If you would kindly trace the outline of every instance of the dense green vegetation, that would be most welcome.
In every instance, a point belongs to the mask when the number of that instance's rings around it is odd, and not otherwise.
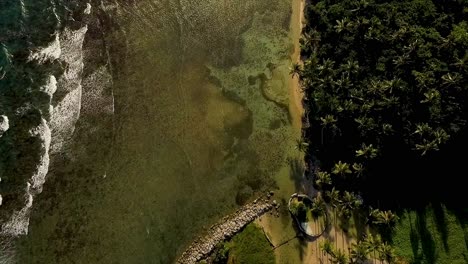
[[[292,68],[300,75],[305,92],[310,127],[307,131],[307,137],[311,142],[310,154],[319,159],[321,169],[332,173],[335,186],[348,188],[365,192],[366,196],[395,202],[395,188],[400,195],[411,194],[414,186],[425,187],[427,195],[434,196],[442,188],[454,187],[451,181],[461,158],[454,153],[466,145],[466,111],[468,67],[468,25],[465,19],[468,6],[467,1],[433,1],[425,0],[403,1],[369,1],[314,1],[306,10],[308,24],[304,31],[302,42],[304,65]],[[438,176],[442,174],[446,177],[442,182]],[[436,191],[428,188],[438,186]]]
[[[341,217],[349,218],[357,208],[367,215],[367,223],[382,235],[383,240],[395,245],[397,254],[415,263],[453,263],[466,261],[468,246],[466,231],[462,232],[468,220],[460,173],[464,171],[464,153],[468,146],[467,114],[468,84],[468,25],[467,20],[468,0],[439,0],[386,1],[380,0],[340,1],[322,0],[312,2],[306,9],[307,24],[301,41],[303,65],[294,65],[291,73],[299,75],[304,92],[308,121],[303,144],[307,149],[310,175],[314,177],[316,187],[324,192],[326,200]],[[429,204],[440,204],[441,210],[422,213]],[[406,219],[411,216],[419,220],[411,226]],[[440,233],[446,238],[436,238]],[[428,224],[433,218],[436,224]],[[434,230],[423,230],[437,226]],[[361,201],[367,206],[361,208]]]
[[[254,224],[249,224],[242,232],[234,236],[232,240],[221,245],[217,248],[212,260],[215,264],[223,264],[227,263],[232,264],[249,264],[253,263],[258,264],[275,264],[275,257],[272,249],[261,229]]]

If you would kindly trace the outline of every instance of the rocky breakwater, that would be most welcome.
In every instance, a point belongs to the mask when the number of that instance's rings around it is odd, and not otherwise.
[[[259,198],[253,202],[242,207],[232,214],[223,218],[220,222],[214,225],[209,229],[207,234],[196,239],[186,251],[181,256],[176,263],[184,264],[195,263],[206,257],[215,249],[216,245],[233,236],[243,229],[245,226],[272,209],[277,205],[275,200],[271,201]]]

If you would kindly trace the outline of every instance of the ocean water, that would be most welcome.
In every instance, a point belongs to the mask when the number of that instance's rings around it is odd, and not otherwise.
[[[2,208],[5,222],[12,211],[24,208],[24,190],[37,171],[37,165],[49,155],[46,182],[29,195],[34,198],[28,212],[27,234],[20,232],[9,249],[18,263],[172,263],[190,241],[212,223],[257,193],[275,186],[274,177],[287,162],[294,140],[288,108],[289,98],[289,82],[288,69],[293,45],[289,35],[291,0],[186,0],[92,1],[90,15],[83,12],[87,7],[86,2],[32,1],[7,1],[0,4],[1,26],[11,28],[7,39],[0,35],[0,42],[5,47],[0,62],[14,72],[25,65],[33,65],[26,70],[39,79],[26,78],[24,85],[19,85],[18,75],[7,73],[8,84],[2,83],[0,95],[0,114],[10,117],[10,129],[0,139],[1,156],[0,195],[4,196]],[[27,134],[23,142],[13,135],[41,125],[41,119],[51,129],[51,144],[46,138]],[[17,179],[15,174],[20,166],[16,160],[29,155],[36,157],[27,161],[34,165]],[[25,34],[34,33],[34,43],[14,34],[24,31],[24,25],[29,25]],[[20,87],[26,91],[22,103],[11,103],[18,99],[13,87]],[[10,27],[15,14],[23,18],[18,28]],[[21,126],[19,120],[30,116],[35,123]],[[57,51],[53,45],[60,46],[60,55],[50,58]],[[13,152],[18,144],[24,147],[21,153]],[[30,138],[36,139],[36,144],[26,144]],[[33,3],[49,8],[33,8]],[[24,105],[30,107],[18,114]],[[35,88],[42,93],[31,93]]]

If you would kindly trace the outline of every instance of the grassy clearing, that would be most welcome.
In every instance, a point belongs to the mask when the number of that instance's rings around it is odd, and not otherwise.
[[[423,210],[413,211],[407,211],[402,215],[393,237],[393,243],[397,254],[405,259],[410,263],[420,263],[463,264],[468,263],[468,218],[455,213],[449,210],[444,205],[433,205],[427,207]]]
[[[258,226],[254,224],[250,224],[240,233],[233,238],[229,243],[229,264],[249,264],[253,263],[260,264],[275,264],[275,257],[272,249],[270,245],[262,231]]]

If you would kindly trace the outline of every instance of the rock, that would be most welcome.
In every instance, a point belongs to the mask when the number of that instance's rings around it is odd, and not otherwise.
[[[2,136],[9,128],[9,121],[8,117],[4,115],[0,115],[0,137],[2,137]]]
[[[205,237],[201,237],[193,242],[191,246],[185,251],[176,263],[186,264],[189,263],[196,263],[210,254],[218,244],[225,240],[230,238],[240,231],[244,227],[251,222],[273,208],[267,199],[264,203],[260,198],[251,203],[246,205],[231,215],[225,217],[217,224],[209,228],[209,232]]]
[[[268,193],[272,196],[274,195],[274,191],[272,190]]]
[[[277,206],[278,204],[276,200],[273,200],[272,204],[273,206]]]

